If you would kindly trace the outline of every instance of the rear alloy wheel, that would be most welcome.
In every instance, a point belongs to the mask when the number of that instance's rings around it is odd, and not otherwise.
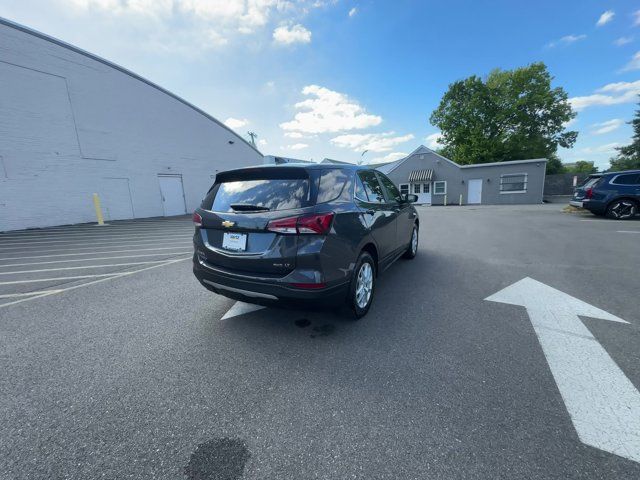
[[[408,259],[412,259],[416,256],[418,249],[419,233],[418,226],[414,225],[412,230],[412,234],[410,243],[407,249],[403,255],[403,258]]]
[[[372,303],[375,287],[375,265],[373,259],[370,254],[366,252],[362,252],[356,264],[352,278],[348,300],[349,305],[353,311],[355,318],[358,319],[366,315]]]
[[[610,204],[607,210],[606,214],[608,218],[620,220],[625,220],[633,218],[638,212],[638,207],[636,203],[632,200],[626,199],[620,199],[622,200],[617,200]]]

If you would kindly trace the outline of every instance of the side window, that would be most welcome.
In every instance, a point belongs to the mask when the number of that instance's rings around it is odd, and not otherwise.
[[[349,178],[348,173],[342,169],[334,168],[332,169],[327,169],[323,170],[320,179],[317,199],[317,203],[323,203],[335,200],[339,197],[343,189]]]
[[[379,172],[377,174],[382,184],[386,190],[390,201],[402,202],[402,198],[399,191],[393,182],[385,175]]]
[[[359,175],[356,175],[356,182],[354,196],[358,199],[367,202],[369,201],[368,198],[365,188]]]
[[[636,174],[626,174],[617,176],[613,181],[612,184],[621,185],[636,185],[640,184],[640,175]]]
[[[368,198],[368,201],[372,203],[384,203],[385,199],[382,187],[378,181],[377,177],[373,171],[363,171],[358,173],[361,179]]]

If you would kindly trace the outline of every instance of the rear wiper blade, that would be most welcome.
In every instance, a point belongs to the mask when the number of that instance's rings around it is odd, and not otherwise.
[[[230,204],[230,206],[233,210],[238,211],[267,211],[271,210],[268,207],[251,204],[239,203],[235,203],[237,204]]]

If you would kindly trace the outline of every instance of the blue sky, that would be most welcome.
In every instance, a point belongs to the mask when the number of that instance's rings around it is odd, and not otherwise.
[[[616,146],[628,144],[632,131],[626,123],[632,117],[640,89],[640,1],[465,1],[269,0],[0,0],[0,15],[66,41],[125,66],[189,100],[244,135],[250,129],[258,134],[259,147],[263,153],[318,160],[327,157],[356,162],[365,149],[364,162],[398,158],[422,144],[434,147],[438,132],[427,120],[450,82],[475,74],[484,76],[494,68],[509,69],[537,61],[544,61],[555,78],[554,84],[566,88],[579,115],[569,128],[580,132],[574,149],[559,152],[563,161],[589,160],[605,168]]]

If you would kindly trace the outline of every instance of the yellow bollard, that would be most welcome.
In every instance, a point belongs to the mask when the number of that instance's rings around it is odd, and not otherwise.
[[[98,221],[98,225],[101,226],[105,225],[101,207],[101,205],[99,197],[97,193],[93,193],[93,201],[95,209],[96,215]]]
[[[460,194],[459,199],[459,206],[462,206],[463,202],[463,196],[464,195]]]

